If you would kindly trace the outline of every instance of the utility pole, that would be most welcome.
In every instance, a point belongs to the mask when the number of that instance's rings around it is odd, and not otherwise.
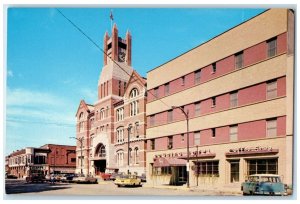
[[[130,164],[130,152],[129,154],[130,146],[130,132],[132,127],[130,124],[128,127],[128,163],[127,161],[128,167],[128,172],[127,172],[129,176],[129,174],[130,170],[129,172]]]
[[[82,163],[83,158],[82,153],[82,146],[83,148],[82,143],[83,137],[82,137],[79,139],[75,137],[69,137],[77,140],[80,142],[80,143],[81,157],[80,155],[81,165],[81,177],[83,174],[83,161]]]

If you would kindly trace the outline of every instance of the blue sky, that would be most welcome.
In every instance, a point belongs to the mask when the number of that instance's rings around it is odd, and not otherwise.
[[[97,84],[103,63],[103,54],[77,30],[53,8],[9,8],[7,14],[7,57],[6,72],[7,76],[6,93],[6,137],[5,154],[24,147],[33,146],[37,147],[49,143],[75,145],[75,140],[68,137],[75,137],[75,116],[80,100],[83,99],[87,102],[93,104],[97,98]],[[264,11],[266,9],[229,9],[221,8],[217,9],[199,8],[133,8],[62,8],[61,11],[83,30],[102,48],[104,31],[111,31],[111,23],[109,17],[110,9],[113,10],[114,19],[119,31],[119,36],[124,37],[128,28],[132,35],[132,65],[141,75],[146,77],[146,72],[206,41],[240,23]]]

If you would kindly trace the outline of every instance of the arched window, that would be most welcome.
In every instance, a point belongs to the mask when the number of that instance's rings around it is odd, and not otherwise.
[[[122,121],[124,118],[124,108],[120,108],[118,109],[117,110],[117,115],[116,113],[117,121]]]
[[[93,141],[94,135],[93,133],[90,137],[90,147],[94,146],[93,145]]]
[[[131,90],[130,94],[130,98],[134,98],[138,96],[139,93],[138,92],[137,88],[135,88]]]
[[[134,116],[138,114],[139,113],[138,100],[134,101],[133,100],[130,104],[130,116]]]
[[[84,113],[82,111],[79,116],[79,121],[82,121],[84,118]]]
[[[100,120],[104,119],[105,117],[105,109],[103,107],[100,111]]]
[[[134,152],[134,163],[137,164],[138,164],[138,147],[135,147]]]
[[[118,167],[123,166],[124,158],[124,151],[122,150],[118,150],[117,153],[117,165],[120,166]]]
[[[124,141],[124,128],[123,127],[119,127],[118,129],[117,127],[117,143],[125,142]]]
[[[106,156],[106,152],[105,147],[101,142],[97,147],[95,153],[96,156],[99,157],[105,157]]]

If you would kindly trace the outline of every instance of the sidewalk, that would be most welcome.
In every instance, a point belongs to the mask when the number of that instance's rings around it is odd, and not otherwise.
[[[150,184],[145,183],[144,185],[143,183],[143,187],[147,188],[151,188],[170,189],[186,191],[192,191],[197,192],[206,193],[209,195],[213,194],[214,195],[242,195],[242,193],[240,189],[240,187],[235,186],[217,187],[198,186],[192,186],[189,188],[188,189],[186,185],[180,186],[164,185],[154,186]]]

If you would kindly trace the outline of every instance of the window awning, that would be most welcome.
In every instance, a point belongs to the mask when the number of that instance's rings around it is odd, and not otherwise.
[[[156,158],[154,162],[153,167],[161,167],[178,166],[185,166],[187,162],[185,161],[187,160],[175,158]]]

